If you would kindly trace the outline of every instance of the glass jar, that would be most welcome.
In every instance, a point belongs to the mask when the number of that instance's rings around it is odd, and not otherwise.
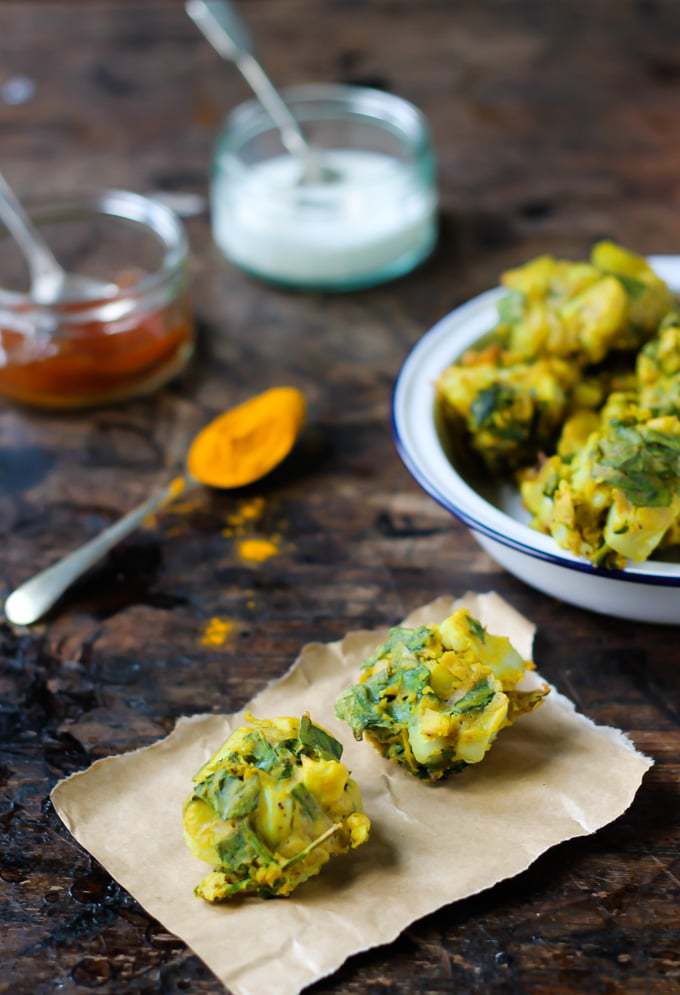
[[[28,207],[29,214],[66,270],[117,284],[119,291],[101,300],[64,300],[49,306],[38,305],[26,290],[27,272],[24,261],[6,230],[0,226],[0,395],[22,403],[51,408],[77,408],[122,400],[156,389],[181,370],[191,355],[193,344],[193,323],[187,295],[187,243],[181,222],[167,207],[153,200],[125,191],[108,191],[101,194],[68,199]]]
[[[230,115],[216,145],[212,182],[212,221],[214,239],[227,258],[250,274],[288,287],[332,291],[345,291],[378,284],[409,272],[431,252],[436,240],[436,198],[434,158],[426,119],[414,106],[399,97],[369,88],[339,85],[316,85],[287,89],[283,95],[311,145],[319,151],[319,162],[336,177],[326,182],[302,182],[302,163],[285,152],[273,121],[255,100],[242,105]]]

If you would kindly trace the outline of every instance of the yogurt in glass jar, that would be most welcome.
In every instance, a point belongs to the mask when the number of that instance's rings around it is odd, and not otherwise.
[[[228,259],[252,275],[293,288],[341,291],[376,285],[409,272],[432,252],[437,233],[434,159],[425,118],[413,105],[395,96],[367,88],[344,86],[313,86],[285,91],[285,99],[318,153],[323,170],[331,179],[310,182],[303,177],[303,163],[282,150],[279,133],[264,110],[255,101],[240,106],[229,118],[217,144],[212,183],[213,238]]]

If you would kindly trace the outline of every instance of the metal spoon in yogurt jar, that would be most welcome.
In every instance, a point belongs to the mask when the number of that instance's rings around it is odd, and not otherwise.
[[[256,96],[279,130],[282,142],[287,151],[301,162],[302,168],[300,182],[304,185],[333,182],[338,178],[338,173],[321,162],[320,151],[307,141],[298,122],[254,55],[252,42],[247,28],[238,13],[228,0],[186,0],[185,6],[186,12],[216,51],[225,59],[234,63],[251,87]]]
[[[4,177],[0,173],[0,218],[20,248],[28,265],[31,283],[30,296],[39,305],[48,306],[67,301],[79,302],[105,299],[114,296],[120,288],[115,284],[68,272],[60,265],[42,235],[34,225]]]

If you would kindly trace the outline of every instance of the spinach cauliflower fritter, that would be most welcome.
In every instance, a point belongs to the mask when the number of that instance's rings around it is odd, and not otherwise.
[[[680,314],[673,309],[674,297],[643,259],[606,241],[595,246],[589,263],[572,263],[541,257],[503,275],[502,281],[510,293],[499,304],[499,320],[490,343],[468,352],[442,373],[437,384],[440,405],[451,427],[464,426],[469,442],[493,473],[517,471],[523,502],[532,515],[532,527],[552,536],[560,546],[599,565],[623,568],[628,560],[644,561],[657,549],[676,544],[680,538]]]
[[[657,549],[677,544],[680,537],[680,315],[673,311],[663,319],[658,336],[646,344],[638,354],[635,377],[628,390],[612,392],[600,412],[578,411],[565,421],[555,455],[519,473],[521,494],[536,529],[552,535],[561,546],[598,564],[622,568],[628,560],[644,561]]]
[[[482,760],[500,730],[540,705],[549,687],[520,692],[516,687],[533,663],[523,660],[505,637],[491,635],[466,609],[459,609],[439,625],[392,629],[387,640],[362,665],[358,683],[347,688],[336,701],[336,715],[349,724],[356,739],[366,738],[387,758],[403,766],[416,776],[435,781]]]
[[[497,343],[481,351],[470,350],[464,354],[459,365],[450,367],[440,375],[438,389],[444,412],[449,419],[463,418],[471,442],[489,466],[496,467],[519,465],[535,458],[537,441],[551,439],[568,412],[569,400],[579,376],[578,369],[561,358],[549,357],[525,362],[511,363],[507,353]]]
[[[637,388],[639,392],[639,402],[642,408],[649,410],[652,416],[673,415],[680,417],[680,314],[674,311],[668,314],[661,324],[657,337],[645,345],[638,355],[636,367]]]
[[[641,407],[635,394],[611,394],[601,414],[579,412],[565,423],[556,454],[538,466],[520,473],[520,488],[524,503],[533,516],[532,525],[539,530],[551,534],[561,546],[596,563],[614,567],[624,567],[627,560],[644,561],[659,547],[677,542],[678,521],[680,517],[680,420],[675,414],[653,416],[649,409]]]
[[[473,447],[493,472],[518,468],[533,460],[539,451],[549,445],[555,433],[572,408],[572,397],[585,377],[584,370],[617,353],[639,347],[653,335],[673,303],[672,293],[642,258],[606,241],[594,246],[590,263],[574,263],[543,256],[504,274],[501,281],[509,293],[499,302],[499,320],[492,334],[492,342],[479,350],[471,349],[441,374],[436,387],[443,412],[455,429],[463,424]]]
[[[306,715],[299,720],[288,716],[263,721],[247,715],[250,725],[236,729],[194,778],[194,787],[182,810],[185,840],[194,855],[215,868],[197,885],[196,894],[209,902],[220,902],[241,894],[255,894],[263,897],[288,896],[297,886],[318,873],[329,859],[367,842],[371,822],[363,812],[360,790],[341,761],[342,745]]]

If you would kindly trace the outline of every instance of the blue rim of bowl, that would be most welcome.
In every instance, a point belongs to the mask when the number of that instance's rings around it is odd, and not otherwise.
[[[426,341],[439,331],[440,326],[455,311],[459,313],[470,301],[447,313],[426,332],[409,351],[401,366],[394,383],[391,398],[391,431],[396,450],[405,467],[422,489],[427,493],[442,507],[472,530],[515,551],[557,566],[602,578],[664,587],[680,587],[680,577],[667,577],[637,573],[633,575],[625,570],[595,567],[586,561],[573,560],[532,547],[502,534],[490,527],[461,508],[439,490],[419,468],[401,437],[396,412],[396,399],[402,379],[415,353],[420,350]],[[481,496],[477,495],[482,502],[487,503]]]

